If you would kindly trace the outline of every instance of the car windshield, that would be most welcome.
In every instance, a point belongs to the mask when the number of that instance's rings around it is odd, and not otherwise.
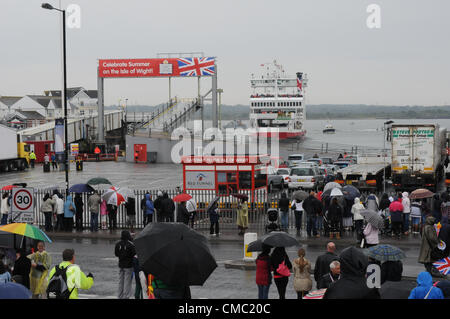
[[[289,155],[288,160],[303,160],[303,156],[290,156]]]
[[[284,170],[280,169],[277,171],[277,175],[289,175],[289,171],[288,170]]]
[[[304,176],[314,176],[314,170],[310,168],[294,168],[291,173],[291,175]]]

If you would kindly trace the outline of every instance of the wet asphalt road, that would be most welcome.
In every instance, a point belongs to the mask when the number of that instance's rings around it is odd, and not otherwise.
[[[106,298],[116,298],[118,285],[118,262],[114,254],[115,240],[99,239],[57,239],[52,243],[47,243],[47,251],[52,255],[52,264],[54,265],[62,261],[62,251],[66,248],[74,248],[76,253],[76,262],[86,274],[92,272],[94,276],[94,286],[88,291],[80,291],[81,297],[89,299]],[[229,260],[243,260],[243,243],[237,242],[210,242],[210,248],[217,261],[218,266],[208,279],[203,286],[191,286],[192,299],[257,299],[257,287],[255,283],[255,271],[225,268],[224,264]],[[417,258],[419,246],[409,243],[403,245],[401,241],[394,244],[406,252],[407,258],[403,260],[404,268],[403,275],[416,277],[418,273],[424,270],[423,265],[417,263]],[[306,250],[306,257],[313,265],[318,255],[324,252],[325,241],[321,240],[320,243],[303,246]],[[296,294],[293,288],[293,281],[291,276],[287,289],[286,298],[295,300]],[[269,292],[269,299],[278,299],[276,287],[273,282]],[[296,259],[297,247],[291,247],[286,250],[291,260]],[[338,252],[344,248],[337,243]]]

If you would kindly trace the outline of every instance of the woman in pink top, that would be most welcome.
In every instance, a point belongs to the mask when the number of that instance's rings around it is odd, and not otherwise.
[[[107,206],[106,202],[107,201],[103,200],[100,206],[100,210],[101,218],[102,229],[107,229],[106,224]]]
[[[379,243],[378,232],[378,228],[375,227],[369,223],[368,223],[363,232],[363,233],[365,237],[366,244],[366,248],[380,244]]]

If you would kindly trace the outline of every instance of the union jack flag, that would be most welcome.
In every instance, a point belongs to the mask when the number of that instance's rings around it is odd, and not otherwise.
[[[433,263],[433,266],[441,273],[445,275],[447,275],[450,271],[450,258],[448,257],[445,258],[440,260]]]
[[[179,71],[180,71],[180,76],[210,76],[215,74],[215,61],[213,57],[204,57],[200,58],[179,58],[177,59]]]
[[[297,74],[297,86],[300,92],[302,91],[302,84],[303,80],[302,77],[303,73],[299,72]]]

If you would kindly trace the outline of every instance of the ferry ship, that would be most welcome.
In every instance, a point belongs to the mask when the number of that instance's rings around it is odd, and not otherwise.
[[[267,66],[267,73],[259,79],[253,77],[250,81],[253,92],[250,97],[250,128],[256,129],[256,134],[261,137],[282,139],[301,138],[305,136],[306,132],[304,128],[305,115],[304,92],[307,82],[306,73],[298,72],[296,77],[292,77],[286,76],[282,66],[274,62],[260,65]]]

